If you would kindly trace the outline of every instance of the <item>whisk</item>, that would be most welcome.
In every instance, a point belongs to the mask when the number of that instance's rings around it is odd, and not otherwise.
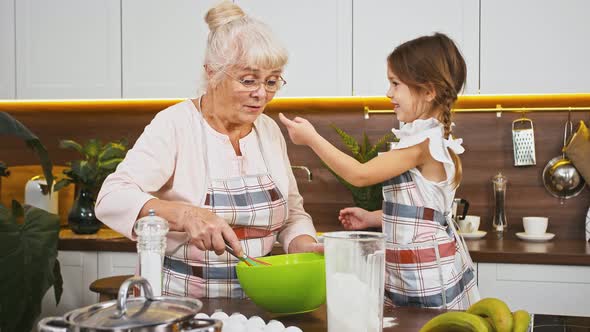
[[[230,245],[226,242],[226,251],[228,252],[232,255],[245,263],[246,265],[251,266],[257,266],[261,265],[270,266],[271,264],[255,258],[248,256],[244,252],[242,256],[237,255]]]

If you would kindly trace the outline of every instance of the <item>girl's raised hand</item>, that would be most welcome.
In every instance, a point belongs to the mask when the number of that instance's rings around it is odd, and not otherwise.
[[[370,213],[362,208],[355,207],[343,208],[345,209],[340,210],[338,219],[342,224],[346,230],[358,230],[365,229],[372,226],[369,221],[370,217]]]
[[[300,117],[296,117],[292,120],[289,119],[281,113],[279,113],[279,119],[287,129],[289,133],[289,136],[292,142],[297,145],[307,145],[318,135],[315,129],[311,123],[307,120]]]

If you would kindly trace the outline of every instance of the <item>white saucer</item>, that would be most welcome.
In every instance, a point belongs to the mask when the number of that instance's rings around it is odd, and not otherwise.
[[[484,231],[478,230],[478,231],[470,233],[463,233],[459,232],[460,235],[465,239],[480,239],[484,237],[487,233],[488,232]]]
[[[555,234],[551,233],[547,233],[540,235],[531,235],[524,232],[520,232],[516,233],[516,236],[522,240],[534,242],[541,242],[548,241],[554,238]]]

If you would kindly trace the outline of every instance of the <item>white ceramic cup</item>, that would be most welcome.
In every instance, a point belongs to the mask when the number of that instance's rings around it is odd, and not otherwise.
[[[548,217],[535,217],[531,216],[529,217],[523,217],[523,224],[525,233],[529,235],[542,235],[546,232],[548,225]]]
[[[460,233],[474,233],[478,231],[480,224],[480,216],[470,215],[466,215],[466,217],[465,218],[458,221]]]

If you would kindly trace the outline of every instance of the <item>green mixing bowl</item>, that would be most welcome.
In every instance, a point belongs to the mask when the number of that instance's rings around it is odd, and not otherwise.
[[[247,296],[255,303],[269,312],[279,314],[292,314],[313,311],[325,302],[326,298],[325,273],[325,267],[324,256],[312,253],[299,253],[258,258],[273,265],[248,266],[242,261],[236,267],[237,275],[241,285]]]

